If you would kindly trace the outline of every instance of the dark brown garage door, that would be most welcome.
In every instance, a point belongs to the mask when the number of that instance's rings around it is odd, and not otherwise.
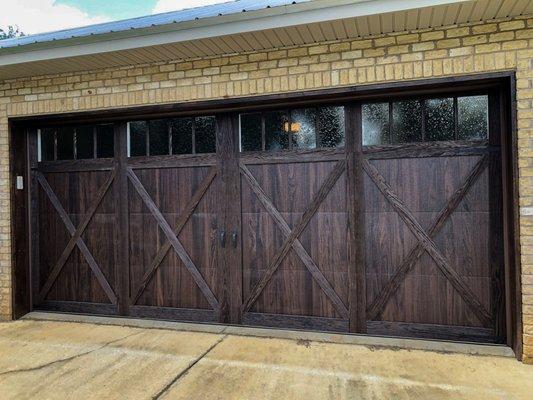
[[[500,131],[498,116],[498,96],[482,92],[327,105],[317,105],[252,112],[133,121],[103,125],[51,127],[30,132],[33,285],[33,304],[39,309],[108,314],[387,335],[500,342],[504,339],[503,253]]]

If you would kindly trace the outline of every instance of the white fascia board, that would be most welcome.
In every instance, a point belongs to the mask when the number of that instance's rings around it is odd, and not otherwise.
[[[23,63],[89,55],[154,46],[235,34],[272,29],[350,18],[402,11],[413,9],[466,2],[472,0],[387,0],[347,1],[331,0],[297,4],[250,12],[217,17],[143,30],[134,30],[116,33],[115,38],[104,40],[98,36],[93,36],[75,39],[78,43],[65,46],[63,42],[50,42],[42,44],[42,48],[30,51],[24,51],[25,46],[14,50],[10,49],[0,50],[0,66],[14,65]]]

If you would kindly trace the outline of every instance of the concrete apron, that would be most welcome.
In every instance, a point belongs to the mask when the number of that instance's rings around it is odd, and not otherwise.
[[[134,327],[149,329],[165,329],[181,331],[227,334],[238,336],[247,336],[299,340],[343,344],[350,344],[366,346],[418,350],[477,355],[505,357],[515,357],[513,350],[507,346],[501,345],[471,343],[401,338],[348,334],[343,334],[282,329],[235,326],[216,324],[184,323],[180,322],[133,318],[111,317],[94,316],[46,312],[32,312],[23,317],[23,319],[47,321],[58,321]]]
[[[227,333],[228,327],[210,326],[212,333],[164,329],[82,323],[63,322],[26,319],[0,324],[0,399],[7,399],[185,399],[189,400],[252,399],[256,400],[277,399],[306,400],[433,399],[530,399],[533,392],[533,366],[524,365],[509,357],[483,356],[365,346],[337,343],[242,336]]]

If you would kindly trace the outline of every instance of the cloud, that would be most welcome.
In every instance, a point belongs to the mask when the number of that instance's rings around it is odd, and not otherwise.
[[[159,13],[184,9],[202,6],[230,1],[231,0],[158,0],[155,6],[154,5],[153,13]]]
[[[109,21],[109,18],[101,16],[91,16],[84,12],[74,7],[62,4],[55,4],[55,0],[4,0],[0,14],[0,28],[4,28],[10,25],[17,25],[21,31],[27,34],[39,33],[95,24]]]

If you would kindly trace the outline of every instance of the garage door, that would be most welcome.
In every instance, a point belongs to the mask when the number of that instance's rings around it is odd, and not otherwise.
[[[49,127],[30,132],[32,225],[33,303],[39,309],[291,328],[501,343],[504,337],[502,206],[500,136],[498,114],[498,96],[484,92],[311,105],[244,112],[121,121],[116,123]]]

